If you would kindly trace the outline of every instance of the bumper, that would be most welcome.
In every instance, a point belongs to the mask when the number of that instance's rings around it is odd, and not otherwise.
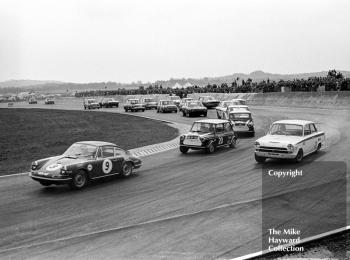
[[[48,182],[54,184],[65,184],[71,182],[72,178],[70,177],[64,177],[66,176],[59,177],[55,177],[47,175],[46,176],[42,175],[39,175],[36,171],[35,173],[31,172],[30,171],[29,175],[32,179],[39,182],[42,181]]]
[[[255,150],[255,153],[257,156],[269,158],[286,159],[294,159],[296,157],[296,153],[282,153],[266,152],[262,152]]]
[[[206,146],[202,146],[190,145],[180,144],[180,147],[184,147],[189,148],[195,150],[200,150],[208,148]]]
[[[137,169],[141,167],[142,166],[142,162],[138,162],[140,163],[134,163],[134,169]]]
[[[235,132],[253,133],[255,132],[254,127],[247,127],[249,126],[239,127],[235,126],[233,127]]]
[[[197,115],[206,114],[207,112],[207,110],[187,110],[189,111],[185,111],[192,115]]]
[[[218,106],[220,102],[214,102],[212,103],[203,103],[204,106],[208,108],[214,108]]]
[[[99,107],[99,105],[91,105],[87,106],[89,109],[98,109]]]
[[[149,109],[157,109],[157,104],[149,104],[144,106],[146,107],[144,108]]]
[[[164,107],[160,109],[164,112],[170,112],[177,111],[177,107]]]
[[[119,103],[115,102],[110,103],[106,104],[108,107],[115,107],[113,106],[118,107],[119,105]]]
[[[130,108],[130,109],[138,111],[145,110],[145,107],[134,107]]]

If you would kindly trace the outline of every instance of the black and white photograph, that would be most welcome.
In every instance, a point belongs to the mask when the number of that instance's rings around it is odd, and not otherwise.
[[[350,175],[350,0],[60,0],[0,0],[0,259],[40,260],[63,259],[169,260],[324,259],[341,260],[350,259],[350,191],[347,181]]]

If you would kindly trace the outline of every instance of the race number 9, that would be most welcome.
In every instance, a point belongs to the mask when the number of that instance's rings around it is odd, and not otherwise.
[[[112,161],[110,159],[106,159],[103,161],[102,168],[103,173],[108,174],[112,171],[112,166],[113,168]]]

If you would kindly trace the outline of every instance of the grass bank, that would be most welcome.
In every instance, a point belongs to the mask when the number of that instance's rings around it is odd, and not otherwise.
[[[97,140],[115,143],[120,146],[129,149],[166,141],[173,139],[178,135],[177,130],[164,123],[138,117],[115,113],[55,110],[43,109],[6,109],[0,109],[0,175],[12,174],[27,171],[29,168],[31,161],[38,159],[56,155],[63,153],[72,143],[84,140]]]

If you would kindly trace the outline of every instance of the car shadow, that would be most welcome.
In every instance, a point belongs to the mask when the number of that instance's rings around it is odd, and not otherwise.
[[[86,192],[90,192],[95,190],[104,189],[111,186],[129,181],[138,177],[139,177],[139,173],[133,173],[131,176],[126,178],[120,175],[111,176],[94,180],[90,180],[88,184],[82,189],[76,190],[69,187],[69,185],[56,185],[46,186],[48,187],[41,186],[41,190],[39,184],[39,191],[38,189],[39,195],[49,196],[47,195],[60,195],[64,194],[69,195],[79,194],[83,194]]]
[[[275,168],[280,166],[282,167],[287,166],[291,166],[296,167],[298,168],[312,163],[320,158],[325,155],[326,151],[317,151],[319,152],[310,154],[303,158],[302,162],[299,163],[295,162],[291,159],[274,159],[270,158],[268,159],[263,163],[255,163],[255,169],[261,169],[264,167],[273,167]]]

